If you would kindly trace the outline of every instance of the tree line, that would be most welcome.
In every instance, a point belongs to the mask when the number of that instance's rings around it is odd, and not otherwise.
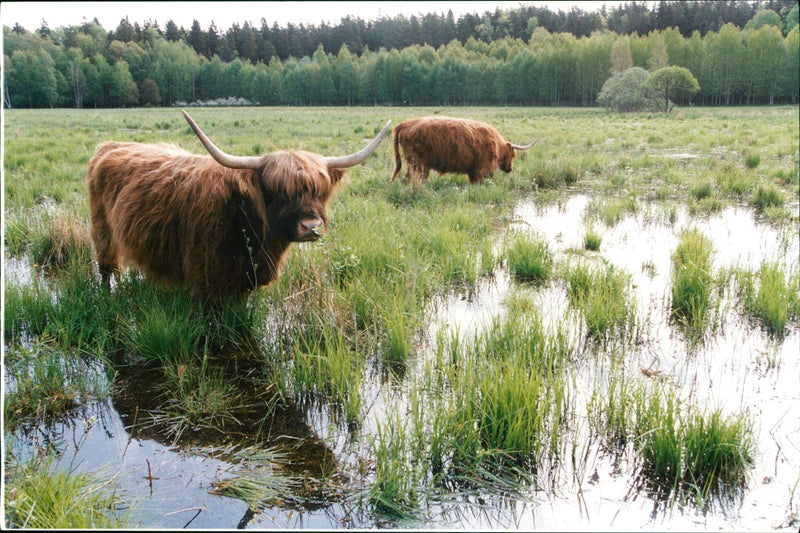
[[[339,25],[269,27],[263,18],[260,29],[235,24],[222,35],[212,25],[204,32],[196,21],[188,32],[169,21],[163,32],[156,23],[132,24],[125,18],[114,31],[106,31],[97,21],[51,30],[45,23],[35,32],[4,26],[4,107],[121,107],[221,101],[273,105],[594,105],[603,85],[613,75],[635,66],[652,71],[668,66],[686,67],[696,78],[701,89],[692,96],[692,104],[709,105],[796,103],[800,89],[800,33],[797,2],[661,2],[650,9],[636,2],[589,14],[576,8],[567,13],[532,7],[462,16],[457,20],[450,14],[384,18],[371,23],[345,16]]]

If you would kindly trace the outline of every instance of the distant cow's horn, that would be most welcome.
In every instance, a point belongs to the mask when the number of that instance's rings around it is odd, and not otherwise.
[[[511,143],[512,148],[516,150],[526,150],[530,148],[538,142],[538,139],[527,145],[519,145]]]
[[[183,109],[182,112],[187,121],[211,156],[220,164],[228,168],[247,169],[256,169],[260,167],[261,157],[245,156],[234,156],[227,154],[216,147],[206,135],[202,131],[188,114]]]
[[[326,157],[325,160],[329,168],[348,168],[359,164],[363,161],[375,150],[387,133],[391,124],[391,120],[389,120],[378,135],[364,148],[358,152],[346,156],[336,157]]]

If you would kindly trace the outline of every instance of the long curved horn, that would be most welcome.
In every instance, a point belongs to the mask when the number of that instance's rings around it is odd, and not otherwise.
[[[538,139],[527,145],[519,145],[512,143],[510,143],[513,149],[518,150],[526,150],[530,148],[538,142]]]
[[[391,120],[389,120],[378,135],[364,148],[358,152],[346,156],[336,157],[324,157],[328,167],[333,168],[348,168],[359,164],[365,160],[378,146],[389,130],[391,124]]]
[[[261,159],[260,157],[246,156],[234,156],[227,154],[216,147],[195,123],[185,110],[181,110],[184,116],[195,133],[211,156],[220,164],[228,168],[243,169],[255,169],[259,168]]]

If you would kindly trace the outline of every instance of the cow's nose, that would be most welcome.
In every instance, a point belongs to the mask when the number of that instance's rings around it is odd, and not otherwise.
[[[324,221],[320,218],[308,218],[310,219],[305,219],[300,222],[301,238],[308,240],[313,240],[319,238],[324,232]]]

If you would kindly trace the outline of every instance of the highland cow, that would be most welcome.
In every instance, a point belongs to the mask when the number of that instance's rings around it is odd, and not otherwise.
[[[206,299],[219,300],[229,296],[247,297],[251,291],[274,280],[291,243],[317,240],[322,235],[327,224],[326,205],[335,187],[341,180],[347,168],[360,164],[375,150],[388,131],[390,123],[362,150],[343,157],[327,157],[301,150],[279,151],[260,156],[232,156],[216,147],[184,111],[184,116],[210,155],[195,155],[173,145],[110,141],[101,144],[90,161],[87,179],[90,208],[91,232],[100,273],[107,286],[111,274],[118,275],[122,260],[136,264],[148,277],[164,283],[187,286]]]
[[[417,177],[426,180],[431,169],[444,173],[467,174],[471,183],[482,183],[486,175],[494,172],[499,168],[507,173],[512,171],[512,163],[518,150],[525,150],[533,146],[537,141],[524,146],[507,142],[491,125],[471,120],[436,116],[411,119],[401,122],[394,127],[394,136],[395,170],[390,182],[394,180],[401,169],[400,147],[402,146],[407,166],[406,178]]]

